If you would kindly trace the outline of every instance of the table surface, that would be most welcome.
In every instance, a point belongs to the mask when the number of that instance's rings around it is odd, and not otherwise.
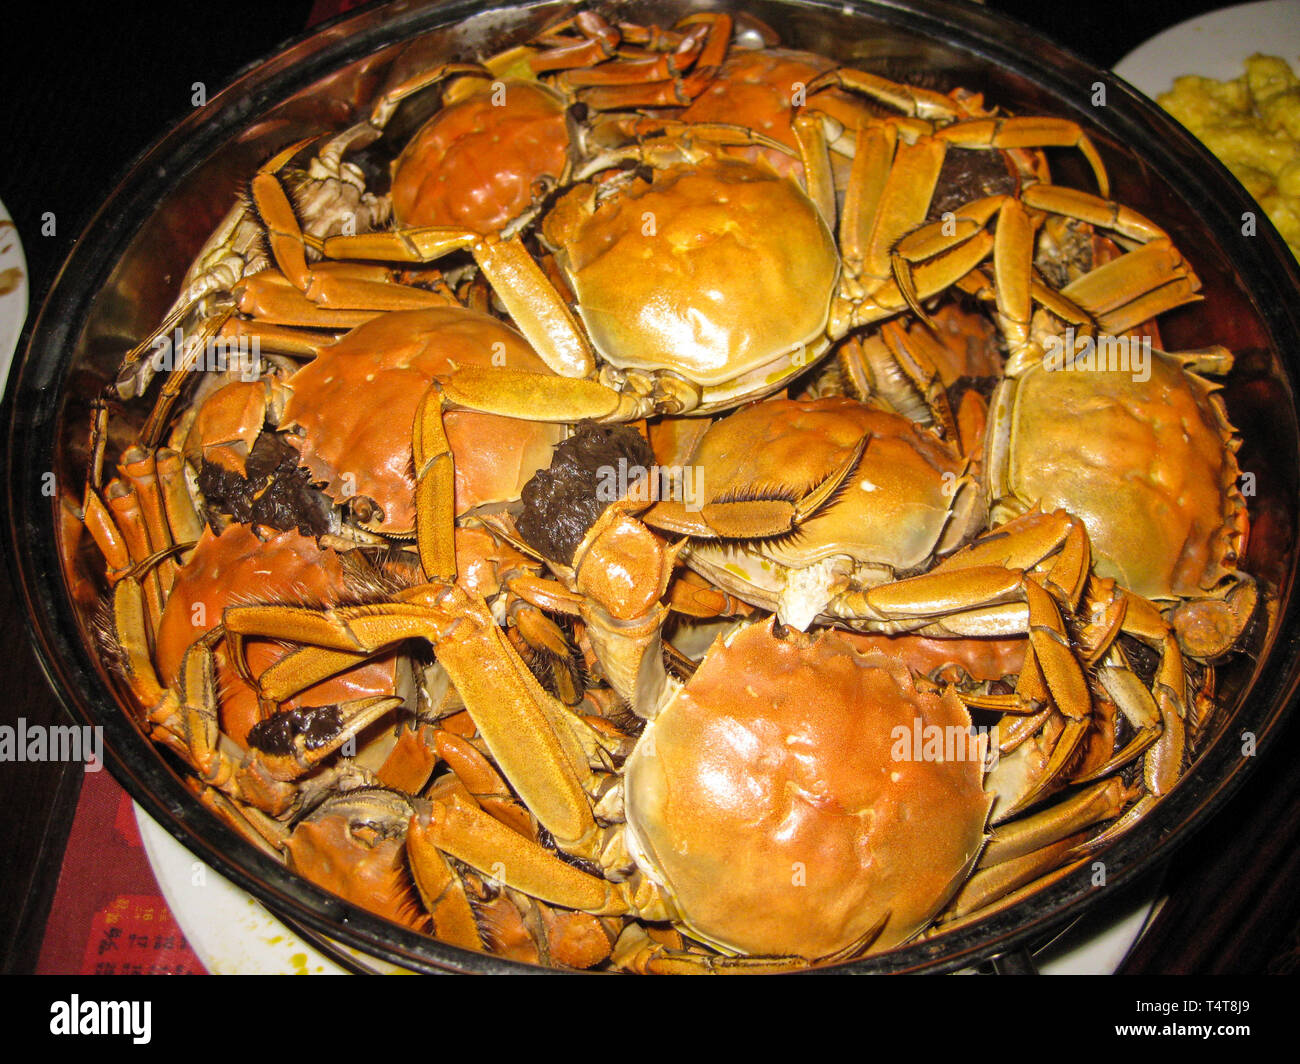
[[[116,0],[110,17],[88,30],[56,3],[29,7],[30,24],[47,28],[11,39],[0,67],[0,145],[5,145],[0,194],[17,224],[28,257],[33,307],[37,307],[85,220],[127,162],[188,109],[194,81],[215,90],[241,68],[301,31],[313,11],[308,0],[272,4],[232,2],[179,9],[169,18],[156,3]],[[1300,775],[1291,768],[1300,758],[1300,724],[1293,719],[1240,793],[1175,856],[1167,878],[1170,901],[1124,966],[1125,972],[1276,973],[1300,971]],[[35,965],[83,775],[79,766],[51,763],[0,764],[0,852],[6,856],[0,887],[0,945],[4,972],[31,972]],[[1057,39],[1100,66],[1109,67],[1133,47],[1168,26],[1221,4],[1203,2],[1129,5],[1118,22],[1113,3],[1048,4],[995,0],[991,4]],[[0,659],[0,688],[7,692],[0,723],[44,724],[66,722],[34,656],[7,565],[0,573],[0,645],[10,652]],[[42,236],[42,222],[52,212],[55,234]]]

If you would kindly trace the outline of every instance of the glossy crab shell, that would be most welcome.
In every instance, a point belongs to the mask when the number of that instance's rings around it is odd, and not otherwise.
[[[375,788],[362,788],[357,791],[332,796],[299,822],[285,843],[286,858],[291,868],[316,884],[382,917],[423,932],[430,922],[420,908],[405,863],[405,831],[410,809],[409,799],[399,793]]]
[[[1202,596],[1231,577],[1245,542],[1249,521],[1241,493],[1231,425],[1212,384],[1185,370],[1176,359],[1151,349],[1148,380],[1137,379],[1142,373],[1105,369],[1053,370],[1039,364],[1017,381],[1006,381],[989,445],[1006,447],[1005,482],[990,484],[995,497],[1011,498],[1011,513],[1038,505],[1045,511],[1067,509],[1087,526],[1097,572],[1150,599]]]
[[[168,686],[177,682],[184,654],[194,641],[221,622],[225,607],[266,602],[336,605],[347,593],[342,563],[337,552],[319,548],[314,539],[290,531],[262,540],[246,525],[233,524],[218,536],[206,529],[187,564],[179,570],[159,625],[156,654],[159,677]],[[286,707],[327,705],[353,699],[389,694],[393,692],[395,657],[389,654],[308,688]],[[228,661],[223,650],[218,650],[218,688],[221,695],[220,719],[222,730],[241,746],[247,746],[247,732],[260,718],[256,691],[247,685]],[[257,675],[286,654],[284,647],[265,640],[252,640],[247,652],[252,672]]]
[[[750,162],[721,159],[655,170],[652,182],[637,180],[596,206],[592,187],[579,186],[564,196],[545,219],[544,233],[577,296],[579,313],[601,358],[622,369],[668,370],[723,393],[768,394],[800,368],[802,358],[820,350],[839,273],[839,257],[833,237],[810,200],[796,183]]]
[[[567,166],[569,142],[563,98],[538,82],[506,81],[448,105],[420,129],[393,164],[392,198],[394,218],[403,226],[460,226],[485,233],[498,231],[532,205],[542,191],[558,182]]]
[[[454,373],[457,366],[495,366],[546,374],[550,370],[516,331],[484,313],[451,306],[385,314],[350,331],[289,379],[283,424],[297,429],[303,462],[332,498],[345,499],[351,495],[373,499],[380,513],[361,523],[372,530],[394,535],[411,535],[415,522],[415,479],[412,454],[413,418],[432,380]],[[443,417],[455,464],[455,503],[457,515],[481,505],[514,499],[530,477],[549,463],[552,447],[564,437],[562,426],[454,410]]]
[[[982,525],[983,510],[974,491],[962,484],[966,463],[945,443],[907,419],[842,396],[808,400],[771,400],[751,405],[719,421],[705,433],[690,460],[703,484],[702,502],[780,496],[791,500],[813,488],[846,460],[865,435],[870,437],[861,460],[839,494],[788,536],[752,541],[692,541],[687,563],[722,588],[771,610],[786,591],[792,573],[839,558],[857,583],[877,583],[926,564],[935,554],[952,550]]]
[[[732,50],[707,88],[680,114],[683,121],[694,123],[721,123],[746,126],[767,136],[791,149],[790,154],[764,147],[727,147],[726,154],[751,160],[761,159],[780,174],[797,178],[803,173],[792,123],[809,82],[835,65],[830,59],[810,53],[778,48]],[[848,120],[850,108],[860,107],[838,88],[820,91],[811,101],[817,110]]]
[[[872,948],[890,948],[919,931],[961,884],[982,848],[989,801],[982,788],[983,761],[901,756],[900,736],[914,734],[914,726],[969,729],[970,717],[956,697],[923,691],[900,659],[878,654],[861,655],[836,631],[776,638],[770,619],[717,642],[692,678],[656,717],[625,766],[626,817],[638,863],[668,889],[690,930],[712,944],[747,953],[820,958],[850,947],[885,923]]]

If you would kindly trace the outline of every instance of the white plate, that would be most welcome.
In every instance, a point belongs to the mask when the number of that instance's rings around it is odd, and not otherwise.
[[[1219,80],[1235,79],[1244,73],[1244,60],[1256,53],[1282,56],[1294,66],[1300,58],[1300,0],[1265,0],[1216,10],[1171,27],[1134,49],[1115,66],[1114,72],[1151,98],[1171,90],[1175,77],[1194,74]]]
[[[280,923],[251,896],[225,879],[184,848],[136,804],[135,815],[144,848],[162,893],[189,944],[206,969],[213,974],[343,974],[343,970]]]
[[[255,899],[198,860],[136,805],[135,814],[145,850],[163,894],[188,942],[208,971],[218,974],[343,974],[345,970],[281,923]],[[1122,894],[1114,905],[1084,918],[1034,955],[1035,962],[1043,974],[1110,974],[1115,972],[1159,906],[1153,901],[1157,885],[1149,883]],[[395,972],[396,967],[347,949],[354,959],[370,969]]]
[[[4,204],[0,201],[0,397],[4,392],[10,367],[27,314],[29,293],[27,266],[18,233]]]

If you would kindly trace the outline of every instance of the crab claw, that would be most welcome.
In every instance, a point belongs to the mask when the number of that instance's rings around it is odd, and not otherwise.
[[[373,696],[332,705],[284,710],[261,721],[249,731],[248,741],[253,754],[249,767],[255,765],[274,780],[291,781],[311,770],[370,725],[401,704],[402,698]]]

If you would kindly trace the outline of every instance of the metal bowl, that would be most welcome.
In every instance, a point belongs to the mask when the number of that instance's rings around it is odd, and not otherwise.
[[[78,503],[87,470],[88,402],[112,382],[120,356],[162,318],[180,276],[257,166],[287,143],[357,121],[386,83],[428,63],[475,58],[528,38],[567,8],[557,1],[503,5],[457,0],[395,4],[334,22],[250,70],[146,152],[106,200],[75,247],[42,308],[17,374],[8,467],[9,535],[39,653],[59,697],[80,722],[103,726],[107,765],[135,800],[192,852],[285,917],[373,955],[416,970],[508,971],[524,966],[455,948],[393,925],[315,887],[248,843],[201,806],[171,763],[136,727],[124,709],[130,697],[99,660],[91,635],[97,563],[93,550],[79,549],[62,505]],[[1098,856],[1106,870],[1104,889],[1086,865],[1004,910],[979,921],[846,966],[856,971],[953,970],[1037,940],[1169,855],[1238,787],[1256,759],[1243,755],[1243,732],[1264,749],[1292,701],[1300,674],[1295,577],[1300,439],[1294,383],[1300,370],[1300,276],[1288,250],[1262,216],[1257,236],[1242,236],[1242,215],[1259,211],[1234,180],[1183,130],[1130,87],[1009,20],[977,7],[913,0],[882,2],[757,0],[707,5],[750,12],[779,30],[784,45],[820,52],[850,65],[902,78],[925,76],[967,86],[1012,111],[1055,114],[1079,121],[1097,145],[1112,176],[1114,197],[1148,215],[1167,230],[1203,280],[1205,300],[1167,315],[1161,326],[1170,349],[1225,344],[1239,360],[1223,391],[1231,418],[1245,440],[1239,461],[1254,480],[1251,541],[1242,566],[1268,587],[1273,607],[1252,648],[1220,676],[1224,712],[1182,781],[1141,823]],[[592,4],[607,15],[663,24],[698,6],[689,0]],[[1056,173],[1087,188],[1083,165],[1071,153],[1056,153]],[[62,498],[43,491],[53,469]]]

